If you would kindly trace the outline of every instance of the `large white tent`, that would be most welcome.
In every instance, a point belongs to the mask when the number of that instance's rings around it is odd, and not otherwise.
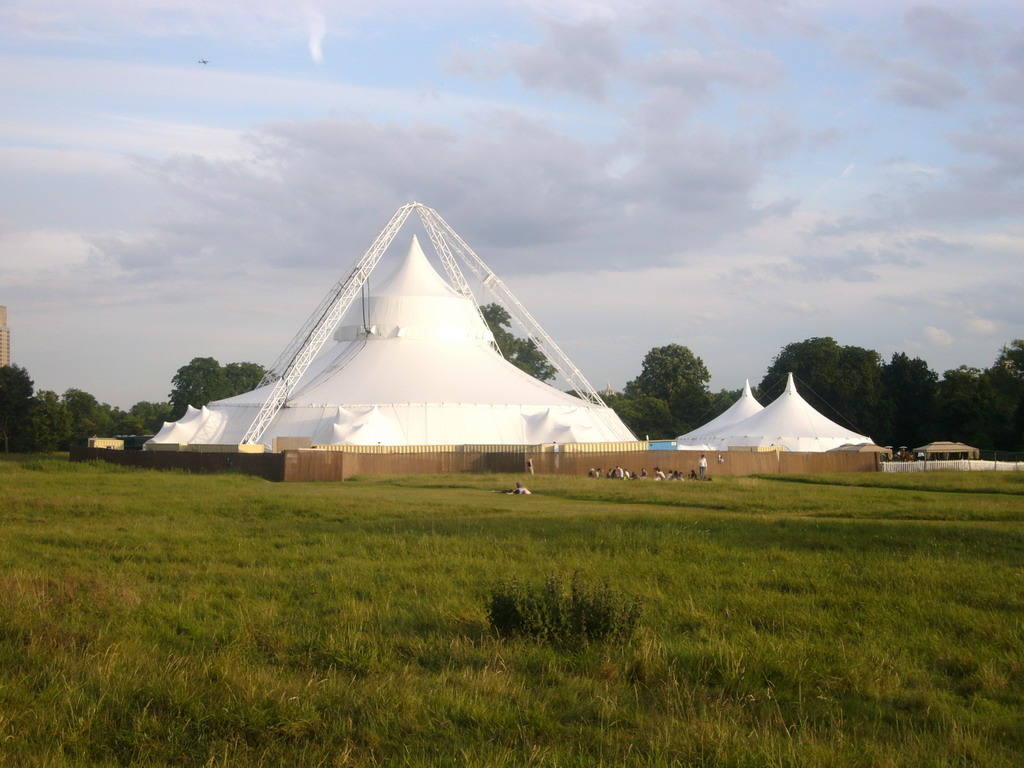
[[[361,300],[356,300],[346,316],[355,320],[333,332],[334,345],[326,345],[301,376],[255,440],[269,446],[275,437],[308,437],[313,444],[408,445],[525,444],[632,441],[636,439],[609,407],[565,393],[532,377],[502,358],[472,296],[453,287],[431,266],[414,235],[406,257],[390,277],[372,286]],[[151,443],[236,444],[246,441],[254,423],[273,396],[273,381],[250,392],[211,403],[200,409],[191,408],[178,422],[166,423]]]
[[[748,380],[746,380],[740,397],[724,412],[700,427],[676,438],[677,450],[722,450],[715,447],[720,437],[728,434],[731,426],[763,410],[763,406],[754,398]]]
[[[706,444],[712,450],[727,450],[731,447],[778,447],[784,450],[799,452],[823,452],[843,445],[871,443],[871,438],[857,433],[830,420],[811,407],[797,391],[792,374],[789,374],[785,391],[769,405],[744,419],[710,431],[706,428],[710,423],[690,433],[706,437]]]

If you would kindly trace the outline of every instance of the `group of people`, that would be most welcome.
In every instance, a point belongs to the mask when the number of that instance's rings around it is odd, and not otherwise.
[[[639,472],[633,472],[618,465],[605,471],[598,467],[593,467],[588,471],[587,476],[593,478],[628,479],[645,480],[652,476],[655,481],[686,480],[708,480],[712,478],[707,474],[708,462],[705,454],[701,454],[696,469],[690,469],[688,476],[678,470],[671,470],[667,472],[656,466],[650,476],[646,468],[642,468]],[[521,482],[517,482],[515,488],[502,490],[501,493],[510,494],[531,494],[530,490],[523,486]],[[530,475],[534,474],[533,458],[528,458],[526,466],[527,471]],[[724,457],[719,453],[718,464],[724,463]]]
[[[683,480],[711,480],[707,473],[708,463],[705,455],[702,453],[698,461],[697,469],[690,469],[688,477],[678,470],[671,470],[667,473],[659,467],[654,467],[653,478],[656,481]],[[631,479],[644,480],[650,477],[646,468],[642,468],[639,473],[635,473],[618,465],[605,471],[600,468],[593,467],[588,471],[587,476],[593,478],[624,479]],[[516,482],[516,487],[500,491],[506,494],[531,494],[530,490],[523,486],[521,482]],[[532,458],[527,460],[527,471],[532,475],[534,470]],[[719,453],[718,462],[724,463],[723,457]]]
[[[588,473],[588,477],[598,478],[621,479],[646,479],[648,475],[646,468],[642,469],[639,473],[634,473],[617,465],[613,468],[609,468],[606,473],[600,468],[591,468]]]
[[[690,469],[688,477],[677,470],[671,470],[667,473],[659,467],[654,467],[653,477],[656,481],[689,479],[696,480],[706,480],[711,479],[707,473],[707,459],[703,453],[699,459],[697,469]],[[634,473],[617,465],[606,472],[599,468],[591,468],[587,477],[598,478],[621,479],[648,479],[649,475],[646,468],[642,468],[639,473]]]

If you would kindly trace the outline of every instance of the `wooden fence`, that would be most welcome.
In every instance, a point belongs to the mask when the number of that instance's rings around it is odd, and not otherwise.
[[[285,481],[283,454],[262,453],[210,453],[163,451],[129,451],[72,446],[70,450],[70,461],[100,460],[118,465],[159,470],[180,470],[192,473],[213,473],[234,471],[258,476],[271,481]]]
[[[71,452],[71,461],[100,460],[127,466],[204,473],[232,471],[259,476],[272,481],[342,481],[357,475],[493,473],[528,475],[527,462],[532,459],[535,474],[586,476],[591,469],[601,469],[604,474],[617,465],[635,474],[644,469],[652,476],[656,467],[667,473],[677,471],[686,476],[697,469],[700,451],[609,451],[597,453],[569,452],[479,452],[367,453],[300,450],[261,454],[239,453],[202,453],[163,451],[120,451],[76,446]],[[717,477],[779,473],[792,474],[859,472],[878,471],[876,454],[860,453],[737,452],[707,453],[709,477]]]

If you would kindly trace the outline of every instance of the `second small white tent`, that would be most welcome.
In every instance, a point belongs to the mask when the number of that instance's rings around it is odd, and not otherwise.
[[[720,438],[729,433],[730,428],[735,424],[762,411],[763,407],[753,396],[748,380],[746,380],[742,394],[727,410],[712,420],[692,431],[676,438],[677,450],[723,450],[715,447]]]
[[[731,447],[763,447],[776,446],[788,451],[801,452],[824,452],[842,445],[872,443],[871,438],[835,423],[811,407],[797,391],[791,372],[785,390],[775,401],[749,417],[716,430],[713,439],[706,442],[712,450],[727,450]],[[707,434],[706,428],[700,428],[694,431]]]

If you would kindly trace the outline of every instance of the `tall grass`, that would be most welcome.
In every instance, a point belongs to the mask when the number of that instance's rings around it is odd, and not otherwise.
[[[342,484],[272,484],[240,475],[192,476],[45,460],[0,467],[0,765],[188,765],[895,766],[1017,766],[1024,755],[1024,628],[1024,509],[1019,481],[1009,472],[985,477],[980,488],[955,487],[962,480],[937,476],[910,484],[901,476],[834,477],[799,483],[777,478],[720,479],[714,483],[658,483],[531,477],[532,497],[496,494],[514,478],[488,476],[364,478]],[[576,573],[643,600],[643,627],[629,639],[564,647],[494,634],[487,620],[487,598],[500,581],[538,582]]]

